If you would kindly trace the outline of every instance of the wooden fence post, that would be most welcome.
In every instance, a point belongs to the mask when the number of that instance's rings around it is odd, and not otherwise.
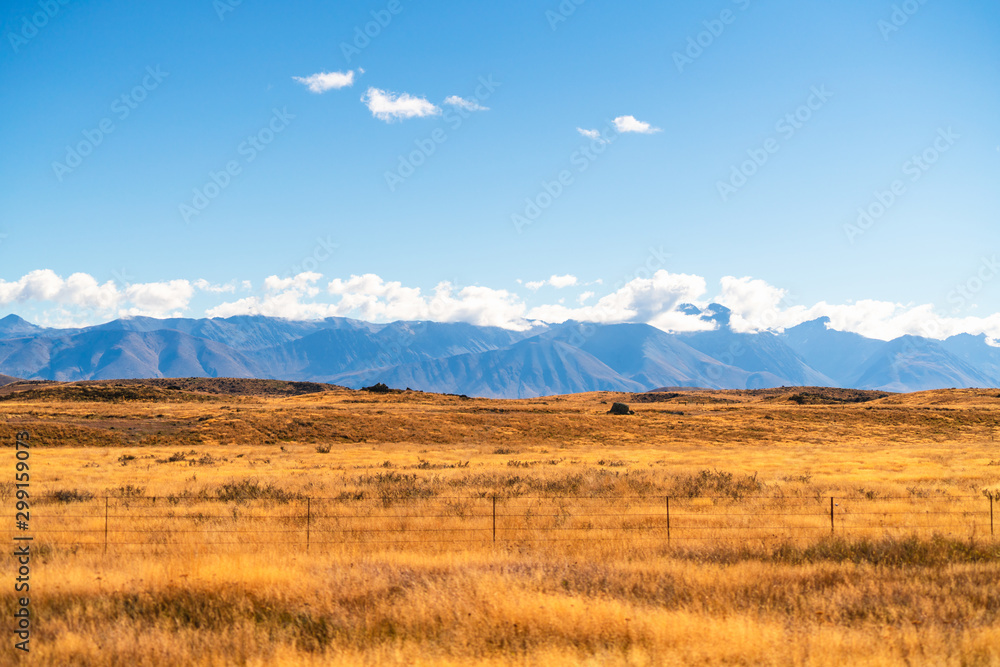
[[[989,496],[990,500],[990,517],[991,537],[995,537],[994,528],[994,497],[992,494]]]
[[[670,512],[670,498],[668,495],[665,500],[666,500],[666,522],[667,534],[668,544],[671,540],[671,535]]]
[[[830,518],[831,534],[834,534],[835,527],[834,518],[834,497],[830,497]]]

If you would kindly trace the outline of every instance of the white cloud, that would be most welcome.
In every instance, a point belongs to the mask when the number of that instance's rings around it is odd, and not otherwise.
[[[133,305],[121,313],[131,316],[170,317],[179,316],[187,307],[194,293],[194,287],[188,280],[170,280],[172,281],[129,285],[125,290],[126,299]]]
[[[310,91],[314,93],[322,93],[334,89],[339,89],[352,86],[354,82],[355,73],[352,69],[346,72],[322,72],[311,75],[307,77],[292,77],[294,80],[307,86]]]
[[[482,106],[475,100],[468,100],[458,96],[453,95],[448,97],[444,100],[444,104],[458,107],[470,111],[484,111],[489,110],[489,107]]]
[[[615,118],[613,122],[619,133],[631,133],[652,134],[662,131],[658,128],[653,127],[648,123],[637,120],[634,116],[628,115]]]
[[[368,321],[427,320],[442,322],[466,322],[482,326],[494,326],[522,330],[531,325],[523,319],[525,305],[507,291],[475,286],[458,288],[447,282],[438,283],[432,294],[426,295],[418,288],[404,287],[400,282],[384,280],[375,274],[353,275],[347,279],[334,279],[328,284],[326,292],[338,299],[334,304],[310,300],[318,295],[311,287],[316,281],[315,274],[283,280],[268,278],[269,293],[262,297],[250,297],[219,305],[206,312],[209,317],[225,317],[244,314],[253,314],[294,319],[310,319],[335,316],[356,318]]]
[[[788,292],[757,278],[726,276],[720,280],[718,293],[709,299],[703,277],[660,270],[648,278],[637,278],[599,299],[593,290],[528,308],[523,299],[507,291],[480,286],[459,287],[444,281],[427,292],[370,273],[331,280],[322,288],[323,275],[309,271],[285,278],[270,276],[263,281],[259,294],[209,307],[204,313],[211,317],[254,314],[293,319],[314,319],[341,315],[370,321],[417,320],[460,322],[524,330],[537,321],[559,323],[570,319],[601,323],[644,322],[669,332],[711,329],[714,323],[678,309],[678,305],[691,303],[703,309],[711,301],[731,309],[730,327],[739,332],[778,331],[820,317],[829,317],[829,327],[887,341],[906,334],[941,339],[961,333],[983,334],[995,341],[1000,339],[1000,312],[983,317],[947,317],[936,313],[932,304],[905,304],[867,299],[836,305],[822,301],[809,306],[792,304]],[[182,279],[122,286],[111,281],[101,283],[87,273],[75,273],[64,279],[50,269],[40,269],[12,281],[0,279],[0,306],[23,303],[23,313],[37,312],[36,321],[53,326],[78,326],[125,316],[173,317],[188,313],[194,294],[218,295],[250,290],[249,281],[233,281],[219,286],[202,279],[190,281]],[[582,285],[576,277],[567,273],[539,281],[520,282],[533,292],[547,285],[558,289]]]
[[[236,291],[236,286],[235,281],[220,285],[213,284],[204,279],[198,279],[192,283],[196,289],[211,293],[231,293]]]
[[[791,326],[789,322],[800,323],[797,318],[805,314],[805,309],[800,307],[782,307],[788,296],[787,290],[776,288],[761,280],[748,277],[738,278],[731,276],[725,276],[720,280],[721,292],[714,301],[731,309],[732,315],[730,325],[734,331],[741,332],[782,329]]]
[[[337,308],[339,315],[359,317],[363,319],[387,321],[406,319],[411,320],[426,319],[443,322],[466,322],[483,326],[496,326],[521,330],[529,325],[523,321],[524,306],[515,296],[506,291],[470,285],[457,290],[450,282],[441,282],[435,287],[432,295],[423,295],[420,289],[403,287],[400,282],[387,282],[372,273],[361,276],[351,276],[348,280],[334,279],[327,288],[333,294],[342,296]]]
[[[113,281],[108,281],[103,284],[99,284],[96,279],[85,273],[76,273],[69,276],[60,292],[59,299],[63,302],[83,308],[104,311],[115,308],[122,299]]]
[[[120,303],[122,297],[112,280],[100,285],[92,276],[82,273],[74,273],[65,280],[49,269],[34,270],[16,281],[8,282],[0,279],[0,304],[4,305],[14,302],[50,302],[87,309],[106,311],[113,309]]]
[[[548,283],[555,288],[559,289],[576,285],[578,281],[577,277],[572,275],[567,274],[562,276],[552,275],[549,279]]]
[[[577,131],[583,136],[593,140],[599,140],[602,138],[600,132],[595,129],[584,129],[577,126]]]
[[[314,285],[322,278],[321,274],[314,272],[302,272],[295,276],[284,278],[279,278],[275,275],[267,277],[264,282],[264,289],[268,292],[294,291],[304,293],[310,296],[314,296],[319,293],[319,289]]]
[[[571,308],[558,304],[538,306],[530,310],[525,317],[530,320],[539,320],[555,323],[572,320],[606,323],[642,322],[670,330],[682,330],[703,329],[711,326],[695,316],[690,316],[680,312],[665,318],[680,304],[698,300],[707,291],[704,278],[686,274],[672,274],[664,270],[658,270],[651,278],[636,278],[612,293],[601,298],[594,305]]]
[[[378,88],[370,87],[361,99],[372,113],[374,117],[387,122],[404,119],[437,115],[441,113],[440,109],[426,99],[412,96],[407,93],[393,93]]]
[[[984,334],[990,337],[1000,336],[1000,313],[984,317],[945,317],[936,313],[932,304],[909,305],[877,300],[860,300],[845,304],[830,304],[824,301],[808,306],[790,304],[787,291],[770,285],[761,279],[726,277],[720,280],[721,293],[712,300],[732,309],[730,325],[735,331],[754,332],[766,330],[778,331],[822,317],[830,318],[828,326],[834,330],[854,332],[873,339],[890,340],[905,335],[942,339],[961,333]]]
[[[209,317],[229,317],[239,315],[259,315],[297,320],[320,319],[337,315],[336,308],[332,304],[304,301],[318,296],[322,290],[315,284],[323,278],[321,274],[314,272],[303,272],[283,279],[275,275],[266,277],[263,284],[264,295],[247,297],[231,302],[225,302],[207,310],[205,314]],[[249,283],[244,280],[244,286],[249,288]]]
[[[18,302],[29,306],[46,304],[42,321],[68,323],[90,323],[96,320],[106,320],[115,317],[144,316],[158,317],[177,316],[187,309],[196,289],[214,293],[232,291],[229,286],[217,286],[204,281],[172,280],[163,282],[137,283],[121,286],[110,280],[100,284],[91,274],[75,273],[64,279],[48,268],[30,272],[15,282],[0,279],[0,306]]]
[[[905,335],[913,335],[941,339],[961,333],[984,334],[991,338],[1000,337],[1000,313],[982,317],[946,317],[935,313],[932,304],[909,305],[873,300],[861,300],[850,304],[833,305],[821,302],[807,309],[800,320],[805,321],[825,316],[830,318],[829,327],[840,331],[851,331],[871,338],[890,340]]]
[[[513,295],[506,291],[477,286],[462,287],[455,295],[455,287],[446,281],[436,285],[434,297],[428,303],[430,315],[445,322],[466,322],[482,326],[492,326],[518,330],[530,329],[530,324],[524,320],[525,305]]]
[[[371,321],[409,319],[428,319],[426,300],[422,297],[420,288],[406,288],[398,281],[387,282],[375,274],[365,274],[360,276],[352,275],[348,280],[336,279],[330,282],[327,289],[331,294],[341,296],[336,310],[340,316],[351,316]]]
[[[534,281],[529,281],[523,284],[531,291],[536,291],[546,285],[559,289],[577,285],[578,281],[577,277],[569,274],[560,276],[558,275],[552,275],[548,280]]]
[[[325,303],[303,302],[303,293],[295,290],[291,290],[270,294],[261,297],[257,296],[248,297],[232,302],[223,303],[206,311],[206,317],[230,317],[240,315],[258,315],[296,320],[323,319],[337,314],[334,306]]]

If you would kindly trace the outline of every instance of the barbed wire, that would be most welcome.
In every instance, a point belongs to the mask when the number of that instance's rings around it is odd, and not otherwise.
[[[190,548],[229,545],[363,545],[376,546],[473,543],[524,544],[557,542],[656,541],[666,543],[698,541],[799,540],[831,535],[941,531],[950,534],[994,536],[994,498],[988,495],[939,498],[897,497],[911,502],[910,509],[876,507],[887,497],[798,499],[794,504],[781,497],[734,498],[730,497],[603,496],[604,508],[589,503],[567,507],[574,496],[535,497],[536,503],[518,506],[493,496],[460,499],[464,502],[486,504],[487,510],[469,511],[459,508],[444,513],[436,506],[441,498],[345,501],[367,509],[366,513],[332,513],[324,503],[316,503],[325,510],[313,513],[313,498],[297,499],[301,504],[280,511],[272,499],[226,500],[235,505],[229,514],[178,511],[172,506],[162,506],[163,512],[151,511],[149,503],[109,496],[73,499],[72,503],[91,504],[90,510],[61,504],[32,508],[33,535],[41,543],[60,548],[133,546]],[[61,541],[62,536],[95,536],[93,541]],[[216,541],[213,536],[240,535],[239,541]],[[616,509],[616,502],[635,501],[636,507]],[[816,503],[815,511],[800,511],[795,508]],[[284,535],[282,541],[251,539]],[[759,512],[751,508],[757,501],[772,501],[763,504]],[[192,543],[174,538],[200,536]],[[222,499],[201,498],[190,501],[217,502]],[[696,501],[712,499],[712,504],[704,507]],[[129,540],[128,536],[146,537],[143,541]],[[233,526],[220,526],[219,522],[234,522]],[[367,525],[351,525],[356,521],[366,521]],[[941,508],[943,503],[961,507]],[[469,540],[465,535],[482,535]],[[0,515],[11,520],[16,515]],[[961,518],[947,523],[948,517]],[[438,522],[430,527],[424,521]]]

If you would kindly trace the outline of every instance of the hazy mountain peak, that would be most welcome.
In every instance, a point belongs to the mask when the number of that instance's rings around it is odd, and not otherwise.
[[[701,312],[701,319],[715,322],[720,328],[727,329],[730,327],[731,314],[732,310],[718,303],[711,303]]]

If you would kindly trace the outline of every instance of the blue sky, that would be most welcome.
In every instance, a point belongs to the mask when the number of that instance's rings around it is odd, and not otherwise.
[[[669,330],[701,325],[675,310],[681,302],[725,302],[746,330],[783,326],[827,314],[836,326],[886,338],[906,332],[937,336],[964,330],[1000,336],[997,213],[1000,209],[1000,7],[994,2],[813,2],[730,0],[694,4],[587,0],[447,3],[408,1],[267,3],[231,0],[161,3],[14,0],[3,4],[0,73],[6,103],[0,109],[0,309],[46,324],[86,324],[131,314],[203,316],[254,312],[293,317],[347,315],[375,320],[425,318],[521,326],[532,320],[648,321]]]

